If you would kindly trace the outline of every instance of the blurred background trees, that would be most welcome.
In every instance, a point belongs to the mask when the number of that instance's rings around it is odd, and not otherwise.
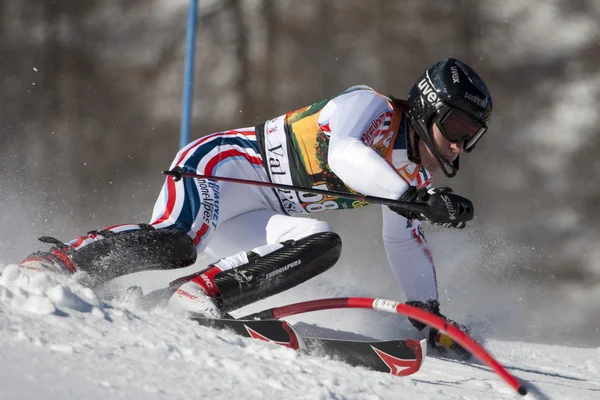
[[[452,56],[466,61],[483,76],[494,96],[495,110],[490,132],[474,152],[461,158],[461,173],[451,182],[438,178],[437,185],[448,184],[476,202],[478,217],[468,238],[475,240],[485,264],[478,269],[482,279],[517,281],[553,290],[542,302],[568,300],[588,305],[600,298],[599,189],[595,186],[600,174],[598,111],[600,100],[600,3],[593,0],[551,0],[546,2],[475,0],[430,1],[350,0],[209,0],[200,2],[197,47],[193,139],[214,131],[250,126],[340,92],[351,85],[366,84],[383,93],[404,97],[422,71],[437,60]],[[178,148],[187,2],[182,0],[60,0],[39,2],[5,1],[0,4],[0,113],[1,261],[15,263],[35,247],[35,237],[51,233],[66,241],[87,230],[124,222],[147,221],[163,180],[160,171],[168,167]],[[351,249],[365,241],[350,234],[358,229],[369,231],[377,247],[379,209],[375,207],[350,216],[340,212],[324,217],[348,236],[344,239]],[[379,251],[356,254],[360,262],[386,264]],[[577,323],[600,321],[600,313],[591,305]],[[434,231],[433,237],[447,234]]]

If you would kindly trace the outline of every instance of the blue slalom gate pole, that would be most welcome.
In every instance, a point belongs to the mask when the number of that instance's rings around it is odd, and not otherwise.
[[[195,44],[196,32],[197,8],[198,4],[198,0],[189,0],[188,18],[187,22],[186,45],[183,90],[182,113],[180,132],[180,149],[190,142],[190,128],[192,115],[194,76]]]

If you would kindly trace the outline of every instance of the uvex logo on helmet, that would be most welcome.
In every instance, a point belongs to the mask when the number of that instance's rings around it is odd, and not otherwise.
[[[460,83],[459,75],[458,73],[458,69],[456,65],[454,65],[450,67],[451,71],[451,72],[453,83]]]
[[[439,97],[433,87],[428,81],[425,77],[417,85],[421,92],[423,97],[436,109],[443,106],[443,102],[439,98]]]

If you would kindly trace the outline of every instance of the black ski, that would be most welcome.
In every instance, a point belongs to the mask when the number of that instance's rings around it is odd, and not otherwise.
[[[427,347],[425,340],[419,341],[410,340],[372,341],[360,341],[302,337],[296,333],[292,326],[285,321],[277,320],[247,320],[225,319],[210,319],[195,315],[192,319],[201,325],[230,330],[241,336],[268,341],[313,355],[320,356],[327,356],[354,366],[361,366],[377,371],[391,373],[398,376],[407,376],[418,371],[425,357]]]
[[[227,329],[241,336],[272,342],[295,350],[299,350],[303,347],[301,343],[301,338],[287,322],[279,320],[248,320],[226,319],[211,319],[200,316],[193,316],[191,319],[199,323],[200,325],[209,326],[219,329]]]
[[[362,366],[377,371],[391,373],[397,376],[405,376],[413,374],[419,370],[424,360],[427,347],[425,340],[418,341],[409,339],[403,340],[375,341],[358,341],[316,338],[302,338],[309,354],[329,356],[354,366]]]

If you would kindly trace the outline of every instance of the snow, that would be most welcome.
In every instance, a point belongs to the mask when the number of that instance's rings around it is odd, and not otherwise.
[[[340,362],[300,353],[273,344],[239,337],[229,332],[203,327],[159,307],[149,310],[139,309],[133,299],[122,296],[109,301],[73,280],[44,274],[29,275],[22,272],[14,264],[0,267],[0,396],[3,400],[14,399],[156,399],[242,398],[251,399],[446,399],[508,399],[520,397],[488,368],[477,362],[471,363],[428,357],[419,373],[403,378],[348,366]],[[595,399],[600,397],[600,350],[496,340],[489,340],[483,346],[532,390],[526,399]]]

